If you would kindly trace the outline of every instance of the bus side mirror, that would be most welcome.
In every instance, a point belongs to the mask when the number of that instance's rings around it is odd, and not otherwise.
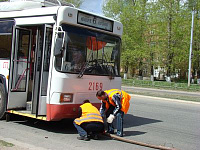
[[[57,38],[55,42],[54,55],[55,56],[61,56],[63,48],[63,39],[61,38]]]

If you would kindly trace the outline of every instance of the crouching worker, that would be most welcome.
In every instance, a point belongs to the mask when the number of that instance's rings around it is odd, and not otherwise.
[[[99,133],[103,133],[104,129],[104,125],[103,120],[100,114],[100,113],[96,107],[91,104],[89,100],[84,100],[83,104],[80,106],[79,111],[79,116],[81,116],[80,118],[76,118],[74,121],[74,125],[76,128],[80,136],[76,138],[80,140],[84,140],[86,141],[90,140],[90,138],[98,139],[98,135]]]
[[[127,93],[121,90],[117,89],[112,89],[104,91],[100,90],[96,93],[96,97],[100,100],[102,101],[101,107],[100,109],[100,113],[102,117],[106,117],[107,119],[108,131],[106,132],[113,134],[114,132],[113,120],[114,120],[116,116],[117,121],[117,126],[116,124],[117,131],[117,135],[121,137],[123,136],[123,121],[124,113],[126,114],[128,111],[130,105],[129,102],[131,98],[131,96]]]

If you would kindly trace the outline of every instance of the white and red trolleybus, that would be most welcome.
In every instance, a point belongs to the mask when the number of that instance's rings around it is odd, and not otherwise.
[[[100,102],[96,97],[97,90],[102,89],[121,88],[120,65],[120,55],[122,28],[122,24],[117,21],[69,6],[64,6],[58,5],[42,0],[28,1],[6,2],[0,3],[0,94],[0,118],[2,119],[6,113],[12,113],[48,121],[60,120],[66,118],[73,118],[77,116],[77,111],[79,106],[85,99],[89,99],[95,106],[100,107]]]

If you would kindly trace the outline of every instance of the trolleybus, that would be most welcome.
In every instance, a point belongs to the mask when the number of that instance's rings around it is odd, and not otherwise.
[[[79,107],[85,99],[89,99],[96,107],[100,107],[100,102],[96,97],[96,92],[101,89],[121,88],[120,65],[120,55],[122,28],[122,24],[117,21],[92,13],[75,8],[73,5],[66,5],[58,4],[44,0],[26,1],[19,1],[1,2],[0,5],[0,120],[4,117],[6,113],[12,113],[48,121],[55,121],[67,118],[73,118],[77,117]]]

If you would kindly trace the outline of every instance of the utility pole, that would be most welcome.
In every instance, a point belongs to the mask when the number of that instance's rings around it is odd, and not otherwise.
[[[188,88],[190,86],[190,82],[191,72],[191,68],[192,54],[192,47],[193,37],[193,33],[194,19],[194,7],[193,5],[192,12],[192,17],[191,30],[191,36],[190,45],[189,58],[189,63],[188,76]]]

